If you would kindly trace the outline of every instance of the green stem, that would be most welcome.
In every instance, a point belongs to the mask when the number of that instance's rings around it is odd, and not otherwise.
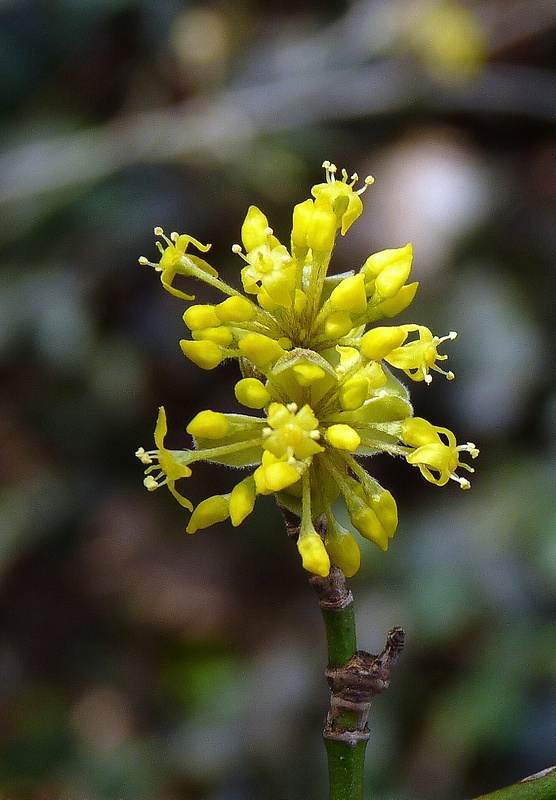
[[[351,592],[345,587],[345,577],[339,569],[333,567],[328,578],[312,578],[311,582],[317,591],[325,628],[328,653],[328,668],[342,667],[347,664],[356,652],[356,629],[353,598]],[[353,745],[337,738],[330,738],[325,734],[325,744],[328,762],[330,795],[330,800],[363,800],[364,761],[367,739],[360,741]],[[354,724],[355,720],[344,712],[342,721],[347,728]],[[326,729],[330,730],[330,713]]]
[[[556,796],[556,767],[552,767],[549,771],[545,771],[537,777],[533,776],[520,782],[486,795],[485,794],[474,800],[553,800]]]
[[[345,585],[345,577],[339,568],[333,567],[326,578],[312,576],[311,582],[318,594],[326,631],[328,650],[328,666],[326,673],[331,690],[331,700],[324,733],[329,771],[330,800],[363,800],[364,765],[365,751],[369,735],[367,719],[372,697],[388,688],[390,673],[403,646],[405,635],[399,627],[390,631],[383,651],[378,657],[356,649],[356,630],[352,595]]]
[[[353,599],[350,592],[347,596],[349,600],[346,606],[336,609],[321,606],[321,609],[325,627],[328,650],[328,666],[339,666],[346,663],[356,653],[356,629]]]
[[[349,747],[343,742],[325,739],[325,744],[329,768],[329,782],[330,800],[362,800],[363,796],[365,751],[367,743],[366,741],[359,742],[355,747]]]

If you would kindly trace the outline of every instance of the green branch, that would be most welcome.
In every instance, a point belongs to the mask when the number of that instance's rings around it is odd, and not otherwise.
[[[489,794],[482,795],[474,800],[554,800],[556,797],[556,765],[542,772],[525,779],[522,781]]]

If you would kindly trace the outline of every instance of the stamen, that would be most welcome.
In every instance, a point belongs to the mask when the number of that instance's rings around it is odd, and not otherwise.
[[[480,452],[474,443],[468,441],[466,444],[458,446],[456,449],[459,451],[464,451],[469,452],[472,458],[477,458]]]
[[[335,174],[338,168],[334,164],[327,160],[323,162],[322,166],[326,171],[326,177],[327,183],[334,184],[335,182]]]
[[[143,447],[139,447],[135,454],[135,455],[143,464],[148,465],[152,464],[153,460],[149,452],[145,451]]]
[[[373,184],[375,180],[373,176],[369,175],[364,180],[364,186],[360,189],[354,192],[358,195],[361,196],[367,189],[369,186]]]
[[[232,252],[236,255],[239,255],[242,260],[246,263],[250,265],[252,265],[251,264],[244,253],[242,251],[242,247],[238,244],[234,244],[231,248]]]
[[[154,229],[155,236],[160,237],[164,239],[168,246],[172,246],[172,241],[176,241],[173,239],[174,235],[172,232],[170,240],[165,234],[162,227],[157,225]],[[161,253],[165,252],[163,247],[162,247],[160,242],[156,242],[157,246]]]
[[[290,402],[286,407],[291,413],[295,413],[298,411],[298,407],[296,403],[294,402]]]

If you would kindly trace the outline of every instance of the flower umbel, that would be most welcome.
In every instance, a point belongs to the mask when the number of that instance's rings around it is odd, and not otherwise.
[[[155,451],[138,450],[136,454],[146,466],[145,486],[152,491],[165,483],[181,505],[193,512],[186,529],[190,533],[229,518],[236,527],[251,513],[258,495],[275,494],[280,503],[300,518],[298,547],[305,570],[326,577],[333,562],[349,577],[359,569],[360,553],[356,538],[338,522],[335,511],[338,502],[344,504],[354,529],[385,551],[398,525],[395,498],[364,470],[358,458],[381,452],[402,456],[431,482],[442,487],[451,479],[468,489],[469,481],[457,474],[457,469],[474,470],[459,459],[466,452],[474,459],[479,453],[474,444],[458,445],[452,432],[414,416],[407,389],[389,369],[399,369],[410,379],[431,384],[433,371],[452,379],[454,375],[436,365],[448,357],[437,352],[440,345],[455,338],[455,332],[439,337],[422,325],[377,326],[373,323],[395,316],[412,302],[418,283],[408,283],[413,252],[410,244],[371,255],[359,270],[339,275],[327,274],[337,233],[344,235],[362,212],[361,194],[374,181],[370,177],[356,190],[358,178],[324,161],[326,181],[313,187],[312,197],[295,206],[289,249],[279,241],[262,211],[251,205],[241,229],[241,245],[231,248],[245,262],[239,274],[245,295],[220,279],[216,270],[200,257],[187,252],[190,245],[204,253],[210,249],[190,236],[173,233],[168,237],[158,228],[160,261],[139,260],[159,271],[164,289],[186,302],[195,299],[174,285],[176,278],[196,278],[222,291],[226,299],[215,305],[189,305],[182,317],[192,336],[179,341],[183,354],[203,369],[213,369],[226,359],[237,358],[243,375],[235,385],[235,398],[243,406],[262,415],[201,411],[187,426],[194,448],[174,452],[165,448],[166,416],[161,407],[155,431]],[[203,460],[251,470],[228,494],[213,495],[195,507],[174,488],[177,480],[191,476],[191,464]]]

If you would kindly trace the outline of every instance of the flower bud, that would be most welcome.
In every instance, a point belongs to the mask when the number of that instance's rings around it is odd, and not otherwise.
[[[230,431],[230,425],[225,415],[219,412],[215,412],[210,410],[203,410],[196,415],[188,425],[186,429],[189,434],[196,438],[217,439],[225,437]]]
[[[321,253],[329,253],[333,250],[337,227],[337,218],[329,202],[320,202],[316,201],[314,205],[312,214],[307,229],[307,245],[314,251]]]
[[[271,452],[267,451],[263,453],[261,466],[256,469],[253,475],[255,481],[257,494],[269,494],[280,491],[290,486],[298,481],[300,477],[300,473],[297,467],[287,461],[278,460]]]
[[[359,547],[355,539],[352,534],[340,525],[331,514],[327,516],[327,531],[325,539],[325,547],[333,563],[341,569],[348,578],[356,574],[360,567],[361,556]]]
[[[198,366],[204,369],[209,370],[213,369],[221,363],[225,357],[220,348],[217,344],[211,341],[199,341],[181,340],[180,345],[181,349],[185,356]]]
[[[237,400],[243,405],[249,408],[256,409],[261,409],[269,403],[271,397],[263,383],[255,378],[243,378],[235,384],[234,391]]]
[[[183,321],[191,331],[196,330],[220,326],[220,320],[216,313],[214,305],[192,305],[183,313]]]
[[[334,289],[329,299],[331,306],[337,311],[344,311],[359,314],[363,313],[366,309],[367,305],[367,299],[365,291],[364,278],[363,274],[359,273],[343,279]]]
[[[307,248],[307,232],[312,215],[314,206],[314,201],[308,198],[307,200],[295,206],[293,212],[293,221],[291,237],[292,247],[299,248]]]
[[[226,520],[229,516],[228,499],[222,495],[215,495],[200,502],[193,512],[186,528],[186,532],[191,534],[196,532],[197,530],[206,528],[212,525]]]
[[[243,521],[253,510],[256,498],[255,482],[252,476],[249,476],[235,486],[232,491],[229,498],[229,510],[231,522],[234,527],[240,525]]]
[[[376,308],[372,319],[391,318],[396,316],[408,307],[414,299],[419,283],[414,281],[413,283],[402,286],[396,295],[381,302]]]
[[[348,411],[355,410],[361,407],[367,398],[369,387],[369,380],[363,376],[354,376],[343,383],[340,392],[339,399],[342,409]]]
[[[326,431],[326,438],[331,445],[338,449],[351,451],[355,451],[361,442],[361,438],[357,432],[350,426],[346,424],[333,424]]]
[[[233,342],[233,335],[229,328],[223,325],[220,325],[216,327],[209,327],[199,330],[192,331],[192,338],[197,341],[211,341],[222,347],[227,347]]]
[[[302,559],[302,564],[304,569],[311,573],[326,577],[330,571],[330,560],[323,541],[319,535],[313,530],[299,536],[297,547]]]
[[[267,217],[256,206],[252,205],[249,208],[241,229],[241,236],[244,247],[247,253],[266,242],[267,240],[267,232],[269,225]],[[273,246],[279,242],[276,238],[272,236],[273,242]]]
[[[326,319],[324,328],[326,335],[332,339],[338,339],[347,335],[353,329],[353,322],[349,314],[342,311],[335,311],[329,315]]]
[[[259,369],[264,371],[267,368],[271,367],[284,353],[284,349],[279,345],[277,341],[262,334],[254,333],[249,333],[244,338],[239,341],[239,348],[242,354]]]
[[[234,322],[238,323],[250,321],[255,316],[256,310],[252,303],[246,298],[238,296],[232,296],[222,302],[214,307],[215,312],[218,318],[222,322]]]
[[[381,361],[404,342],[407,337],[407,332],[401,327],[377,327],[365,333],[361,339],[361,351],[366,358],[375,361]]]

